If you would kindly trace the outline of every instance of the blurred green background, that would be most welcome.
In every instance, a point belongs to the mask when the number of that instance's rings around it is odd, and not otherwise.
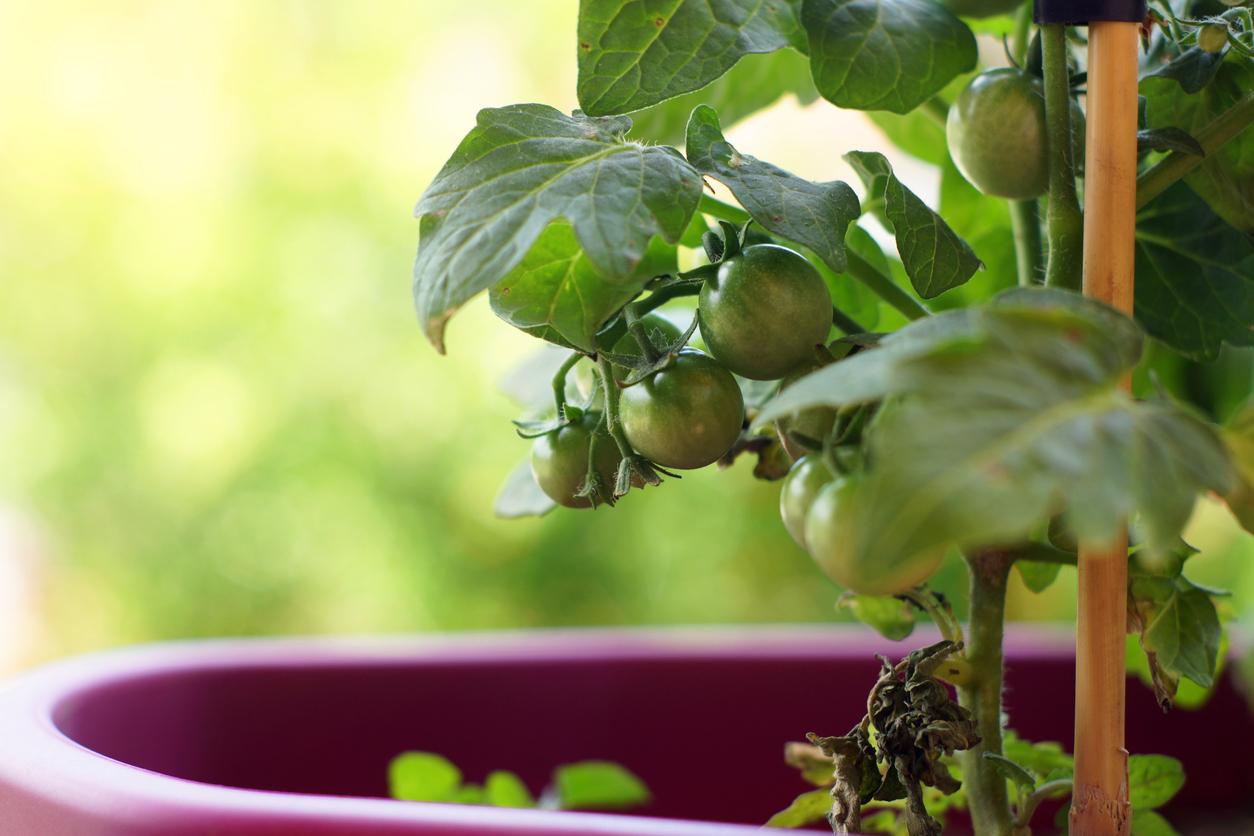
[[[775,486],[754,481],[745,462],[726,472],[699,472],[596,513],[560,511],[540,520],[498,521],[490,513],[497,486],[527,449],[508,423],[517,410],[497,389],[499,378],[536,344],[493,318],[481,298],[454,321],[443,359],[423,340],[410,305],[409,270],[417,235],[411,205],[484,106],[534,100],[573,109],[575,0],[468,0],[455,4],[302,0],[205,3],[129,0],[105,4],[54,0],[38,4],[0,3],[0,508],[0,667],[120,643],[193,636],[417,631],[592,624],[824,621],[836,618],[835,593],[778,524]],[[815,180],[849,176],[838,154],[887,143],[862,115],[788,101],[735,127],[732,141]],[[1235,588],[1234,611],[1254,600],[1253,548],[1217,506],[1206,504],[1188,534],[1205,553],[1189,565],[1196,580]],[[1011,611],[1022,619],[1069,618],[1075,585],[1070,576],[1041,597],[1016,588]],[[937,171],[894,152],[900,175],[925,198],[936,195]],[[940,586],[959,594],[963,570],[947,564]]]

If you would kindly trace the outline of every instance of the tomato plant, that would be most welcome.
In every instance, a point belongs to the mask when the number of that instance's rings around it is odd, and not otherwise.
[[[1254,518],[1254,417],[1248,373],[1236,373],[1254,345],[1254,130],[1254,29],[1248,4],[1153,0],[1141,50],[1134,318],[1081,296],[1084,30],[1032,22],[1030,5],[1012,0],[672,0],[581,0],[576,36],[579,110],[570,115],[539,103],[486,109],[418,202],[419,238],[413,293],[422,328],[441,352],[450,316],[483,290],[501,319],[556,348],[543,355],[547,407],[516,422],[523,436],[538,437],[536,466],[516,469],[497,501],[499,514],[544,514],[556,504],[609,505],[631,490],[656,488],[675,469],[733,465],[743,451],[759,454],[755,475],[774,480],[800,455],[780,493],[784,526],[840,588],[847,610],[901,640],[901,602],[934,620],[943,640],[886,667],[861,722],[845,737],[817,737],[790,753],[817,787],[771,821],[797,827],[827,817],[835,829],[860,827],[864,810],[886,829],[934,834],[947,807],[965,803],[980,834],[1026,833],[1041,801],[1068,793],[1070,760],[1050,760],[1002,727],[1001,638],[1010,574],[1038,592],[1077,562],[1076,543],[1118,543],[1130,520],[1129,617],[1159,699],[1169,704],[1183,679],[1208,689],[1218,672],[1222,625],[1214,591],[1187,578],[1191,549],[1180,537],[1199,494],[1222,496],[1247,527]],[[786,95],[866,112],[897,146],[940,169],[939,213],[898,176],[885,152],[840,148],[859,184],[802,178],[736,147],[724,128]],[[947,554],[967,564],[969,623],[961,624],[929,579]],[[981,66],[976,32],[1003,34],[1008,67]],[[1154,810],[1178,785],[1132,808],[1133,831],[1169,827]],[[841,136],[814,136],[816,148],[839,149]],[[712,181],[727,189],[729,201],[706,193]],[[698,327],[707,354],[689,348]],[[661,326],[662,311],[688,329]]]

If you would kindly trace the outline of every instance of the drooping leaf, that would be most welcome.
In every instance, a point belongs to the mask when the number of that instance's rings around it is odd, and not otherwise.
[[[530,516],[542,516],[556,507],[556,503],[544,493],[536,481],[531,467],[530,456],[526,456],[511,472],[498,492],[494,504],[494,513],[500,518],[516,518]]]
[[[861,622],[871,627],[888,639],[898,641],[905,639],[912,633],[915,625],[915,609],[907,602],[893,597],[846,594],[839,601],[840,607],[849,611]]]
[[[715,81],[699,90],[676,97],[632,114],[633,124],[631,136],[653,142],[679,146],[683,144],[689,119],[697,105],[705,104],[716,110],[724,127],[728,127],[790,95],[802,104],[809,104],[819,97],[811,79],[808,57],[790,47],[772,53],[746,55],[732,69]]]
[[[883,198],[885,215],[892,227],[900,256],[913,287],[920,296],[928,300],[966,282],[983,264],[967,244],[944,221],[897,179],[887,158],[877,152],[854,151],[843,155],[863,180],[869,198]]]
[[[725,73],[745,54],[772,52],[791,45],[804,50],[805,44],[799,25],[799,0],[581,0],[578,23],[578,98],[582,109],[590,115],[620,114],[644,108],[670,98],[702,88]]]
[[[1167,804],[1185,784],[1185,773],[1180,761],[1169,756],[1150,754],[1139,754],[1128,757],[1128,800],[1134,810],[1152,810]]]
[[[683,234],[700,198],[700,177],[674,149],[644,146],[622,139],[632,123],[626,117],[606,118],[569,117],[545,105],[527,104],[480,111],[476,127],[469,133],[419,201],[415,211],[420,220],[420,244],[414,267],[414,297],[420,319],[431,341],[443,351],[443,331],[448,318],[471,297],[499,281],[518,265],[544,230],[557,218],[566,218],[590,263],[610,282],[631,282],[653,236],[674,244]]]
[[[1157,78],[1174,81],[1185,94],[1195,94],[1202,90],[1217,73],[1224,60],[1224,53],[1211,53],[1194,46],[1186,50],[1168,62],[1144,74],[1143,79]]]
[[[1244,99],[1254,87],[1254,63],[1243,59],[1224,61],[1218,68],[1212,81],[1196,94],[1188,93],[1167,79],[1148,79],[1141,86],[1147,101],[1147,128],[1176,127],[1195,135],[1216,118]],[[1202,163],[1184,178],[1188,186],[1204,199],[1214,213],[1242,232],[1254,233],[1254,131],[1247,129],[1208,155]]]
[[[1037,594],[1043,592],[1051,586],[1057,578],[1062,567],[1060,563],[1024,560],[1015,561],[1015,566],[1026,587]]]
[[[501,807],[527,808],[536,806],[535,799],[520,778],[513,772],[499,770],[492,772],[488,775],[483,788],[484,800],[489,805]]]
[[[388,771],[390,797],[398,800],[434,802],[453,800],[461,786],[462,775],[459,769],[444,757],[432,753],[416,752],[404,752],[391,760]]]
[[[1150,334],[1190,358],[1214,360],[1224,342],[1240,346],[1254,345],[1254,242],[1212,213],[1205,203],[1185,186],[1177,183],[1144,208],[1139,215],[1136,234],[1135,315]]]
[[[940,4],[921,0],[805,0],[801,18],[808,34],[813,76],[820,95],[840,107],[907,113],[945,87],[956,75],[975,69],[977,57],[976,41],[970,29]]]
[[[592,809],[604,810],[619,809],[647,804],[651,798],[650,793],[643,781],[623,766],[608,761],[583,761],[561,766],[555,770],[553,784],[561,810]]]
[[[651,241],[632,281],[607,282],[581,248],[570,224],[558,220],[548,226],[513,270],[490,289],[489,298],[493,311],[503,320],[532,335],[556,344],[589,352],[596,351],[595,336],[607,319],[635,296],[654,275],[675,271],[675,248],[654,237]]]
[[[1174,578],[1134,575],[1129,582],[1130,620],[1139,630],[1142,644],[1150,663],[1160,700],[1172,698],[1179,677],[1186,677],[1204,688],[1212,686],[1217,668],[1222,629],[1210,590],[1200,587],[1181,575]]]
[[[1146,527],[1147,548],[1158,553],[1174,545],[1197,493],[1229,484],[1232,474],[1226,453],[1211,428],[1172,404],[1135,402],[1115,385],[1140,356],[1141,336],[1134,323],[1110,309],[1072,293],[1015,289],[981,307],[932,316],[890,335],[877,347],[828,366],[800,380],[763,407],[758,423],[817,406],[838,406],[890,398],[866,433],[865,451],[871,466],[848,502],[850,556],[868,576],[891,571],[918,555],[954,545],[975,547],[1023,539],[1065,499],[1068,523],[1082,539],[1108,543],[1118,532],[1118,520],[1139,512],[1152,523]]]
[[[1199,142],[1189,133],[1179,128],[1171,127],[1154,129],[1145,129],[1137,132],[1137,144],[1138,152],[1155,151],[1178,151],[1198,156],[1204,156],[1205,152]]]
[[[795,798],[788,807],[772,816],[764,825],[770,828],[801,828],[823,820],[832,807],[832,797],[827,789],[817,789],[803,793]]]
[[[700,106],[692,112],[687,134],[687,155],[690,163],[702,173],[714,177],[728,186],[741,204],[761,226],[771,232],[811,248],[834,270],[838,272],[845,270],[845,230],[860,212],[859,202],[853,191],[843,182],[814,183],[797,177],[775,166],[739,152],[724,139],[718,116],[712,108]]]
[[[941,177],[938,213],[953,230],[978,254],[985,267],[962,286],[942,296],[936,303],[937,308],[954,308],[985,301],[997,293],[1017,285],[1017,259],[1008,201],[982,194],[964,178],[947,154],[940,165]],[[1043,267],[1037,278],[1043,282]]]

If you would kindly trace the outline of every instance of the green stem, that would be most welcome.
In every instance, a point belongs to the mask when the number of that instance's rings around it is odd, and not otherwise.
[[[625,459],[636,454],[624,433],[619,416],[619,405],[621,392],[617,383],[614,379],[610,362],[602,354],[597,360],[602,385],[605,391],[606,413],[605,411],[606,428],[618,447],[621,457]]]
[[[1049,149],[1049,196],[1047,214],[1049,249],[1045,283],[1050,286],[1077,290],[1081,288],[1083,247],[1083,217],[1078,201],[1075,182],[1076,172],[1071,116],[1070,80],[1067,59],[1066,26],[1061,24],[1046,24],[1040,26],[1045,97],[1046,121]]]
[[[973,670],[973,682],[958,689],[960,702],[973,715],[981,740],[977,746],[958,754],[974,830],[982,836],[1007,836],[1013,828],[1006,781],[990,760],[984,757],[985,752],[1002,753],[1001,701],[1003,682],[1003,641],[1007,580],[1012,561],[1007,554],[995,551],[966,554],[970,577],[970,614],[965,655]]]
[[[1031,286],[1040,282],[1043,256],[1041,231],[1037,201],[1033,200],[1012,201],[1010,207],[1013,237],[1015,245],[1018,281],[1019,286]]]
[[[750,214],[741,208],[717,199],[707,194],[703,193],[700,199],[698,210],[704,214],[735,224],[744,224],[751,220]]]
[[[1171,153],[1141,174],[1137,180],[1137,209],[1141,208],[1203,162],[1205,158],[1177,151]],[[1235,104],[1214,119],[1194,135],[1208,156],[1237,136],[1254,122],[1254,91],[1250,91]]]
[[[552,386],[557,418],[563,418],[566,404],[566,398],[567,378],[570,371],[583,355],[577,352],[573,352],[559,367],[552,380]]]
[[[851,250],[847,250],[847,272],[886,302],[912,321],[929,315],[930,311],[875,267]]]
[[[1033,3],[1022,3],[1015,17],[1015,24],[1011,40],[1011,54],[1020,67],[1025,67],[1028,49],[1030,42],[1030,31],[1033,15]]]
[[[650,363],[656,362],[660,355],[650,339],[638,312],[634,305],[628,305],[624,310],[624,318],[628,331],[634,338],[640,348],[643,357]]]
[[[1077,565],[1078,558],[1075,552],[1066,551],[1044,543],[1030,542],[1014,549],[1008,555],[1015,560],[1023,560],[1073,566]]]
[[[835,327],[839,329],[847,335],[851,335],[862,334],[867,332],[866,328],[861,325],[838,308],[833,305],[832,314],[832,320]]]
[[[1021,831],[1030,833],[1030,826],[1031,820],[1036,810],[1042,801],[1056,797],[1071,791],[1073,784],[1072,779],[1056,779],[1044,783],[1035,788],[1024,800],[1016,818],[1016,828]]]
[[[948,104],[938,96],[933,96],[924,102],[920,107],[921,111],[928,116],[943,129],[946,127],[949,108]]]

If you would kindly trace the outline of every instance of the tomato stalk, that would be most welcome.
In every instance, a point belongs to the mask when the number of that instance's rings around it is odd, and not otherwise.
[[[1141,208],[1203,162],[1204,157],[1177,151],[1169,154],[1137,177],[1137,209]],[[1254,91],[1250,91],[1240,100],[1201,129],[1194,136],[1208,156],[1214,152],[1254,123]]]
[[[1013,237],[1015,246],[1018,283],[1021,286],[1030,286],[1039,282],[1042,271],[1042,262],[1043,248],[1037,200],[1011,201],[1010,208]]]
[[[583,355],[577,352],[572,352],[557,370],[552,380],[552,387],[557,417],[561,419],[565,418],[566,403],[567,378],[570,371]]]
[[[867,329],[835,306],[832,307],[832,319],[833,325],[847,335],[865,334]]]
[[[993,761],[983,756],[987,753],[1002,754],[1002,723],[1003,649],[1006,589],[1014,555],[1001,551],[984,551],[964,555],[968,565],[970,580],[970,610],[965,657],[972,667],[973,681],[958,688],[959,702],[973,715],[981,740],[976,747],[957,753],[975,832],[991,836],[1008,836],[1013,828],[1006,780]]]
[[[1046,285],[1075,290],[1080,290],[1083,249],[1083,218],[1076,191],[1076,172],[1071,115],[1071,97],[1065,25],[1051,23],[1040,26],[1045,97],[1046,122],[1049,150],[1049,184],[1047,218],[1049,250],[1046,272]]]
[[[617,497],[626,494],[630,488],[634,477],[639,476],[646,484],[656,485],[661,483],[661,476],[649,461],[635,452],[623,429],[620,414],[621,391],[613,376],[611,362],[603,355],[599,355],[597,359],[598,372],[605,395],[605,428],[618,447],[621,458],[621,462],[613,495]]]
[[[632,335],[639,346],[643,357],[650,363],[656,362],[661,356],[649,337],[639,314],[634,305],[629,305],[624,310],[624,318],[628,332]]]

